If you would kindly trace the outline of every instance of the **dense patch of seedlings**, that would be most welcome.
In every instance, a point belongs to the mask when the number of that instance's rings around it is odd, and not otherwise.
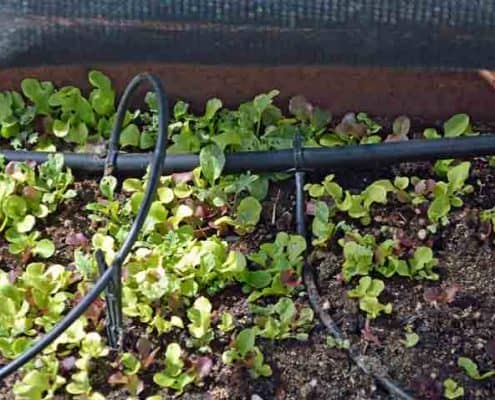
[[[337,146],[407,140],[412,122],[407,117],[399,116],[388,131],[364,113],[349,113],[333,125],[331,114],[314,106],[299,95],[290,101],[288,118],[273,102],[279,91],[259,95],[234,110],[225,109],[219,99],[210,99],[201,115],[195,115],[182,100],[174,105],[169,131],[171,142],[169,153],[199,153],[200,166],[193,171],[162,176],[146,222],[132,251],[125,262],[123,276],[123,310],[129,330],[139,332],[140,339],[127,346],[123,354],[116,354],[107,347],[104,336],[104,302],[100,299],[39,357],[24,367],[12,389],[17,399],[49,400],[65,392],[77,399],[101,400],[113,389],[124,390],[130,398],[160,399],[164,391],[178,395],[194,387],[207,386],[214,363],[223,363],[234,369],[247,369],[253,378],[270,376],[273,370],[262,351],[262,342],[288,340],[307,341],[315,322],[312,309],[307,305],[302,281],[303,257],[308,245],[305,238],[284,231],[256,246],[241,246],[261,225],[263,206],[272,182],[285,180],[286,174],[222,174],[226,152],[290,148],[297,133],[302,135],[305,146]],[[0,164],[0,225],[7,253],[16,260],[15,269],[3,264],[0,272],[0,353],[2,361],[13,359],[30,346],[37,337],[48,331],[85,294],[98,275],[95,251],[100,248],[109,264],[124,240],[141,202],[148,177],[124,179],[121,185],[113,175],[100,180],[98,196],[81,210],[89,220],[86,229],[68,234],[66,241],[73,252],[73,264],[64,267],[52,261],[60,249],[42,233],[50,219],[69,201],[79,198],[71,171],[63,166],[62,156],[56,155],[43,164],[21,163]],[[349,298],[355,300],[367,321],[364,331],[374,342],[379,342],[370,331],[370,322],[394,312],[394,302],[384,297],[390,279],[438,281],[438,258],[428,240],[449,225],[452,211],[463,206],[463,198],[474,192],[469,180],[472,163],[441,159],[434,166],[435,176],[399,176],[375,181],[359,192],[342,188],[333,175],[305,186],[308,196],[307,213],[311,218],[311,245],[320,249],[333,249],[342,259],[339,277]],[[76,87],[55,88],[51,83],[28,79],[22,81],[22,94],[12,91],[0,93],[0,133],[3,147],[44,151],[65,150],[101,152],[115,118],[115,92],[108,77],[97,71],[89,72],[92,89],[87,97]],[[155,145],[157,122],[156,98],[148,94],[146,109],[128,113],[120,143],[126,150],[143,151]],[[397,227],[377,220],[374,210],[392,202],[408,206],[427,221],[416,242],[406,241]],[[444,123],[444,132],[426,128],[424,138],[432,139],[475,134],[467,115],[459,113]],[[234,314],[219,307],[216,300],[227,288],[246,296],[247,310]],[[476,363],[462,356],[457,363],[473,380],[491,379],[495,371],[480,372]],[[450,377],[443,382],[444,396],[449,399],[462,398],[465,389]],[[423,340],[411,325],[404,326],[402,345],[411,349]],[[328,337],[326,343],[329,348],[349,349],[352,342]],[[480,213],[481,221],[495,223],[495,211],[491,208]],[[429,298],[436,301],[444,297],[431,291]],[[452,288],[446,288],[446,298],[452,300]]]

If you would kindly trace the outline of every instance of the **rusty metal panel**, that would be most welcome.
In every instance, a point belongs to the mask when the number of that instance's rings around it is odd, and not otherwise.
[[[28,68],[4,69],[0,74],[0,89],[20,88],[20,80],[28,76],[53,81],[58,85],[72,84],[87,88],[87,72],[92,68],[97,68],[109,74],[118,89],[122,89],[134,74],[144,71],[156,73],[162,78],[172,99],[180,98],[190,102],[197,111],[202,108],[207,98],[216,96],[222,99],[226,105],[235,106],[261,92],[276,88],[282,91],[277,102],[282,106],[286,106],[290,97],[301,93],[314,103],[327,108],[337,115],[350,111],[362,110],[376,115],[393,117],[402,114],[421,117],[427,122],[445,118],[455,113],[466,112],[476,119],[487,121],[495,120],[495,91],[475,72],[437,72],[414,70],[401,70],[382,68],[308,66],[304,67],[290,66],[271,67],[253,66],[218,66],[179,64],[134,63],[128,64],[73,66],[59,66]]]

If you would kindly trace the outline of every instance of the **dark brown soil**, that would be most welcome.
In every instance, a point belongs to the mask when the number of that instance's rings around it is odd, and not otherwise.
[[[325,304],[334,319],[369,363],[384,368],[390,376],[418,399],[434,400],[443,398],[442,381],[450,376],[465,388],[465,399],[495,399],[495,386],[493,378],[480,382],[470,379],[457,365],[457,357],[465,356],[475,360],[482,372],[495,368],[494,354],[486,349],[495,340],[495,266],[494,235],[482,241],[479,234],[483,229],[478,218],[479,209],[495,207],[495,178],[484,162],[478,162],[470,180],[475,184],[478,178],[481,184],[475,186],[475,194],[466,198],[465,206],[450,215],[451,224],[434,237],[432,244],[440,261],[438,269],[442,278],[437,282],[427,282],[404,279],[387,279],[382,300],[393,302],[393,314],[373,320],[370,331],[378,338],[379,344],[364,340],[361,333],[366,322],[355,301],[347,297],[346,288],[336,277],[340,271],[342,259],[339,246],[334,244],[325,250],[314,250],[309,258],[318,275],[318,282]],[[276,342],[265,341],[260,344],[267,362],[273,367],[273,377],[253,380],[243,368],[224,366],[221,361],[221,352],[229,337],[214,340],[213,369],[202,386],[193,388],[181,397],[188,400],[205,399],[219,400],[236,399],[293,400],[297,399],[364,400],[389,399],[389,395],[370,378],[357,369],[342,350],[331,349],[324,343],[328,333],[317,323],[307,342],[288,341]],[[43,233],[52,237],[57,247],[56,262],[66,265],[72,261],[73,247],[66,244],[66,235],[80,231],[90,237],[91,228],[83,206],[95,199],[96,187],[93,181],[78,182],[79,197],[61,207],[60,212],[49,218]],[[261,224],[254,233],[243,238],[227,237],[234,247],[244,251],[252,250],[263,242],[274,239],[277,231],[291,231],[293,224],[294,186],[289,180],[277,186],[272,185],[269,197],[265,203]],[[418,215],[408,207],[398,203],[374,208],[374,216],[380,220],[361,230],[375,233],[383,223],[398,227],[417,239],[417,231],[424,226],[424,215]],[[215,310],[232,312],[238,320],[247,317],[248,309],[245,297],[238,287],[233,287],[212,299]],[[455,284],[461,288],[450,304],[431,304],[424,299],[425,288],[450,287]],[[108,375],[107,362],[95,369],[94,378],[102,384],[99,388],[107,399],[126,399],[128,394],[104,383]],[[401,165],[384,172],[380,177],[404,173],[424,176],[431,173],[429,163]],[[378,177],[374,173],[363,176],[348,174],[341,183],[346,187],[361,188]],[[411,325],[420,338],[416,346],[407,349],[402,343],[405,325]],[[127,346],[133,347],[140,336],[144,336],[144,326],[128,326]],[[140,398],[156,393],[152,383],[153,366],[144,378],[145,388]],[[14,262],[0,243],[0,256],[7,265]],[[14,399],[8,387],[0,388],[0,399]],[[302,292],[297,302],[307,304],[306,295]],[[174,398],[164,389],[160,394],[166,399]]]
[[[475,194],[466,197],[465,206],[449,215],[450,224],[439,234],[433,238],[434,253],[439,259],[438,270],[441,276],[439,282],[426,282],[407,279],[387,279],[385,291],[382,295],[383,302],[392,302],[394,309],[392,315],[379,318],[371,323],[372,333],[378,338],[379,344],[365,340],[360,332],[364,327],[364,321],[357,309],[356,303],[348,299],[345,292],[349,287],[344,286],[337,278],[342,261],[341,253],[337,246],[327,251],[315,251],[312,255],[313,264],[317,267],[322,296],[328,301],[332,315],[355,345],[360,347],[362,354],[379,359],[392,378],[400,383],[419,399],[442,399],[443,391],[442,382],[447,378],[453,378],[465,388],[465,399],[495,399],[495,385],[492,379],[479,382],[469,378],[457,365],[458,356],[469,357],[477,363],[481,371],[492,370],[495,365],[494,360],[488,349],[495,337],[495,253],[491,238],[484,240],[479,239],[481,231],[486,230],[479,221],[477,208],[487,209],[494,206],[494,177],[485,163],[477,162],[472,175],[473,184],[479,178],[481,185],[477,185]],[[424,226],[424,215],[416,215],[410,208],[396,204],[376,208],[374,214],[381,221],[362,230],[378,234],[379,225],[386,224],[399,227],[411,238],[417,239],[417,231]],[[457,285],[460,289],[451,303],[430,304],[424,297],[426,288],[449,288]],[[407,349],[402,343],[406,325],[411,325],[420,338],[416,346]],[[403,173],[412,168],[415,174],[424,175],[424,166],[404,165],[399,170]],[[372,398],[371,392],[367,398]]]

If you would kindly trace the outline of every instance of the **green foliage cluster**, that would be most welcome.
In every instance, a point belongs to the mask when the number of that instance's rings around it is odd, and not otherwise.
[[[290,116],[284,116],[281,110],[273,102],[280,92],[274,90],[262,94],[232,110],[224,108],[221,99],[213,98],[206,103],[204,111],[198,115],[191,112],[189,104],[179,100],[173,108],[169,130],[171,137],[170,153],[198,153],[207,148],[216,152],[224,152],[291,148],[296,134],[302,134],[306,146],[332,146],[353,143],[376,143],[382,139],[378,134],[382,127],[364,113],[346,115],[336,127],[330,127],[332,117],[330,113],[312,105],[303,96],[295,96],[289,103]],[[51,82],[43,82],[33,78],[23,79],[21,86],[22,92],[8,91],[0,92],[0,136],[8,146],[18,149],[26,148],[44,151],[54,151],[58,145],[69,145],[76,151],[97,151],[104,146],[104,142],[109,136],[116,112],[116,93],[109,78],[100,71],[93,70],[88,73],[88,80],[91,90],[86,94],[74,86],[55,87]],[[154,94],[148,93],[145,100],[148,109],[128,113],[125,119],[120,143],[122,147],[137,150],[148,150],[154,146],[158,131],[157,102]],[[205,174],[211,178],[210,170]]]
[[[105,383],[126,388],[131,399],[141,398],[144,375],[152,376],[154,384],[179,396],[192,385],[203,385],[214,361],[213,349],[222,349],[222,361],[233,368],[247,368],[253,377],[271,376],[272,370],[261,350],[263,340],[307,340],[315,318],[312,310],[301,300],[303,259],[307,245],[304,238],[284,232],[249,252],[226,241],[228,235],[249,235],[259,227],[270,181],[280,179],[281,175],[223,174],[226,152],[291,148],[297,133],[302,135],[305,146],[336,146],[406,140],[411,126],[408,117],[397,117],[387,138],[383,127],[364,113],[348,114],[332,127],[332,116],[298,95],[289,102],[289,118],[273,103],[279,91],[262,94],[232,110],[226,109],[218,98],[209,100],[200,116],[191,112],[188,104],[179,100],[174,106],[169,131],[171,138],[169,153],[199,153],[200,166],[193,171],[162,177],[142,231],[123,268],[123,309],[126,321],[144,332],[136,347],[113,358],[103,336],[104,302],[100,299],[38,358],[27,365],[12,390],[18,400],[49,400],[64,392],[76,399],[100,400],[105,398],[95,381],[101,380],[102,366],[112,372]],[[74,261],[70,269],[50,261],[56,250],[52,240],[42,237],[40,225],[65,201],[76,196],[71,171],[63,167],[63,156],[57,155],[37,167],[28,162],[3,164],[0,176],[0,225],[12,256],[19,258],[20,266],[13,272],[0,269],[0,356],[9,360],[21,354],[39,335],[50,330],[87,291],[98,274],[94,253],[100,248],[109,264],[126,236],[143,198],[148,177],[124,179],[121,187],[113,175],[101,179],[97,199],[86,206],[92,229],[73,240]],[[311,198],[313,245],[325,248],[335,237],[343,252],[342,278],[345,283],[356,283],[346,294],[359,302],[360,309],[371,319],[392,312],[392,304],[378,300],[385,289],[384,278],[439,279],[434,269],[438,262],[429,246],[417,246],[405,253],[399,240],[384,229],[380,238],[357,231],[353,225],[371,225],[374,209],[392,200],[424,208],[432,230],[447,223],[450,209],[462,206],[462,197],[473,190],[468,183],[470,163],[444,159],[434,165],[438,180],[402,177],[374,182],[359,193],[343,189],[330,174],[320,183],[305,186]],[[87,96],[76,86],[57,88],[52,83],[29,79],[22,81],[22,94],[14,91],[0,93],[0,138],[4,146],[49,151],[62,147],[78,151],[100,151],[115,119],[116,95],[108,76],[92,70],[87,77],[92,88]],[[151,93],[146,96],[147,109],[127,114],[120,144],[127,150],[149,150],[154,144],[158,128],[156,99]],[[239,320],[215,303],[215,296],[225,288],[238,286],[247,297],[249,310]],[[468,117],[459,113],[444,124],[444,136],[451,137],[474,134]],[[458,361],[473,379],[487,379],[493,371],[481,374],[473,362]],[[447,398],[458,398],[464,390],[453,381],[446,381],[445,390]],[[405,347],[414,346],[420,338],[411,330],[406,333]],[[348,349],[350,343],[329,338],[328,346]],[[424,134],[428,139],[442,136],[428,129]],[[493,221],[491,210],[484,211],[482,218]],[[160,399],[160,394],[146,399]]]
[[[410,203],[413,207],[428,203],[427,215],[433,231],[438,224],[444,225],[448,223],[448,214],[453,207],[460,207],[464,204],[461,196],[472,193],[473,189],[472,185],[466,184],[470,171],[471,162],[462,162],[456,165],[451,159],[446,174],[446,180],[421,179],[417,177],[397,177],[392,181],[384,179],[375,181],[366,187],[361,193],[355,194],[348,190],[344,190],[339,184],[334,181],[335,175],[329,175],[319,184],[306,184],[305,189],[314,201],[314,218],[312,224],[314,237],[313,245],[323,245],[332,237],[336,227],[335,219],[336,213],[345,213],[348,217],[359,220],[362,225],[369,225],[371,221],[370,212],[374,204],[387,204],[390,194],[394,195],[395,199],[401,203]]]
[[[38,220],[43,220],[55,211],[59,203],[75,196],[76,192],[69,188],[73,181],[72,171],[63,168],[63,158],[60,154],[49,158],[47,162],[36,167],[26,162],[11,162],[3,166],[0,175],[0,231],[4,231],[4,236],[9,244],[9,252],[14,255],[21,254],[24,260],[28,260],[33,256],[48,258],[54,253],[55,249],[53,242],[48,239],[40,239],[41,233],[34,229]]]
[[[430,224],[428,230],[434,233],[439,227],[448,224],[448,215],[453,207],[461,207],[463,203],[462,196],[473,192],[473,187],[467,183],[471,164],[467,162],[456,163],[453,159],[443,164],[446,168],[443,180],[423,179],[416,177],[396,177],[392,180],[382,179],[371,183],[359,193],[353,193],[349,190],[345,190],[336,182],[334,174],[326,176],[321,183],[308,184],[304,187],[312,200],[308,209],[313,216],[312,225],[313,245],[326,248],[333,238],[341,236],[338,240],[343,252],[343,259],[341,276],[344,282],[349,282],[356,277],[360,277],[358,285],[348,292],[348,296],[359,299],[360,308],[372,319],[383,313],[391,313],[392,304],[380,304],[378,297],[385,287],[383,280],[371,278],[377,274],[387,278],[398,276],[419,279],[439,280],[439,275],[433,270],[439,261],[434,257],[432,249],[427,246],[417,246],[406,259],[399,239],[393,235],[387,237],[388,232],[393,234],[394,230],[382,225],[381,231],[386,237],[379,243],[375,235],[367,234],[363,235],[357,230],[352,228],[352,223],[359,222],[364,229],[372,222],[372,208],[394,201],[398,204],[409,204],[419,210],[423,209]],[[482,219],[491,220],[490,209],[482,213]]]

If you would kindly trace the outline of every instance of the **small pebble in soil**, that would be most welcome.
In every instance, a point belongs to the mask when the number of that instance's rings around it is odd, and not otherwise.
[[[263,398],[256,394],[254,394],[251,396],[251,400],[263,400]]]
[[[315,389],[317,385],[317,380],[316,378],[312,378],[311,381],[305,384],[301,387],[301,398],[306,399],[311,398],[311,396]]]

